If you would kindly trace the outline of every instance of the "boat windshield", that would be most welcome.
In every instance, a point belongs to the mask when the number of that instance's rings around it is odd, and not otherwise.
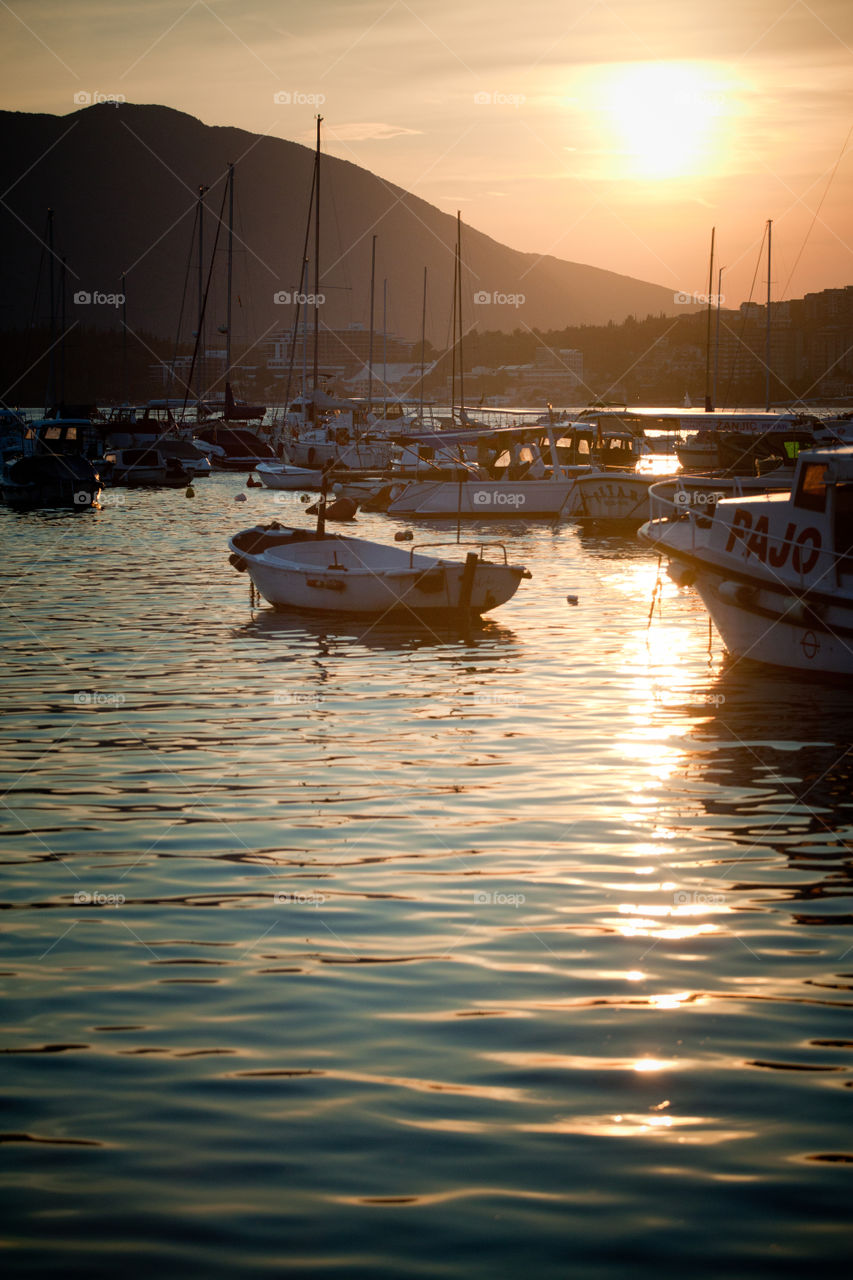
[[[819,511],[824,511],[826,506],[826,479],[827,463],[808,463],[802,468],[795,498],[795,505],[808,510]]]

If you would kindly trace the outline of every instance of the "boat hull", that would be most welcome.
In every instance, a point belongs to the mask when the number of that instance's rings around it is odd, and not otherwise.
[[[573,479],[559,480],[504,481],[428,482],[410,483],[391,500],[387,509],[390,515],[415,516],[433,518],[454,518],[458,516],[477,519],[556,518],[561,512],[573,485]]]
[[[4,482],[0,485],[0,497],[5,504],[18,510],[25,510],[59,508],[79,510],[92,507],[101,487],[99,483],[88,485],[81,483],[16,485],[12,483]]]
[[[277,490],[296,491],[310,489],[320,489],[322,484],[322,471],[277,464],[261,463],[256,468],[256,472],[265,487]]]
[[[297,438],[286,443],[286,451],[289,461],[296,466],[309,469],[333,464],[339,469],[364,470],[380,470],[390,465],[391,455],[391,443],[384,441],[358,441],[341,444],[331,441],[308,442]]]
[[[98,474],[88,460],[75,455],[59,456],[36,454],[13,460],[4,467],[0,476],[0,496],[5,504],[18,510],[57,508],[84,509],[92,506],[103,486]]]
[[[853,676],[853,576],[843,573],[847,585],[835,585],[836,574],[823,568],[821,560],[809,579],[764,572],[751,561],[726,556],[697,544],[689,519],[652,520],[640,529],[640,537],[670,559],[669,573],[679,585],[695,587],[729,653],[734,657],[785,669],[827,676]],[[712,518],[700,517],[706,527],[710,527]]]
[[[643,476],[600,473],[595,475],[577,477],[564,509],[564,515],[570,518],[607,521],[618,520],[641,522],[647,520],[649,515],[649,487],[663,477],[647,475]]]
[[[255,470],[263,459],[253,455],[239,456],[220,456],[215,454],[210,458],[213,471],[219,471],[249,473]]]
[[[831,611],[806,614],[793,595],[777,602],[778,613],[774,617],[772,601],[762,608],[762,593],[757,591],[750,608],[721,594],[729,580],[723,576],[704,573],[696,577],[695,586],[729,653],[735,657],[793,670],[830,675],[853,676],[853,603],[844,610],[836,604]]]

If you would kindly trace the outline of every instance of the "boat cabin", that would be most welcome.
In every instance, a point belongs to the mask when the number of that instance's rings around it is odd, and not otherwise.
[[[820,515],[831,524],[833,548],[842,561],[839,567],[848,572],[853,571],[853,447],[824,452],[811,451],[803,456],[798,469],[792,498],[794,507],[814,515]]]
[[[720,558],[740,562],[748,572],[772,576],[777,582],[786,579],[828,590],[841,574],[853,573],[853,446],[806,451],[799,456],[791,490],[773,490],[754,497],[739,496],[718,501],[712,518],[689,512],[698,536],[703,525],[709,532],[709,545]]]
[[[99,457],[103,450],[103,427],[87,418],[47,420],[38,426],[34,452],[41,454],[64,455],[82,455],[89,458]]]
[[[604,467],[634,468],[640,455],[649,450],[642,448],[641,438],[628,431],[598,430],[593,457],[595,462]]]

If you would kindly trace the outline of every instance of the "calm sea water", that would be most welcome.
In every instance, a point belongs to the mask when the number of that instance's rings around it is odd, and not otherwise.
[[[177,492],[111,492],[104,510],[63,514],[2,513],[3,694],[3,1259],[15,1275],[451,1277],[793,1276],[850,1256],[853,951],[850,896],[852,694],[728,664],[697,597],[664,580],[662,607],[649,618],[658,560],[631,537],[542,524],[490,526],[534,572],[513,600],[473,634],[317,621],[250,608],[248,582],[227,565],[226,536],[251,522],[300,514],[299,497],[252,490],[239,506],[240,476],[199,481],[194,501]],[[378,516],[358,519],[359,533],[388,539],[398,526]],[[452,530],[419,527],[416,538],[452,537]]]

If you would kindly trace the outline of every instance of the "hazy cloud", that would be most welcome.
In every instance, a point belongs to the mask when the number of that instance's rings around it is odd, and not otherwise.
[[[402,136],[421,134],[423,131],[398,125],[374,122],[355,122],[347,124],[338,124],[333,122],[326,130],[331,140],[349,141],[387,140]]]

